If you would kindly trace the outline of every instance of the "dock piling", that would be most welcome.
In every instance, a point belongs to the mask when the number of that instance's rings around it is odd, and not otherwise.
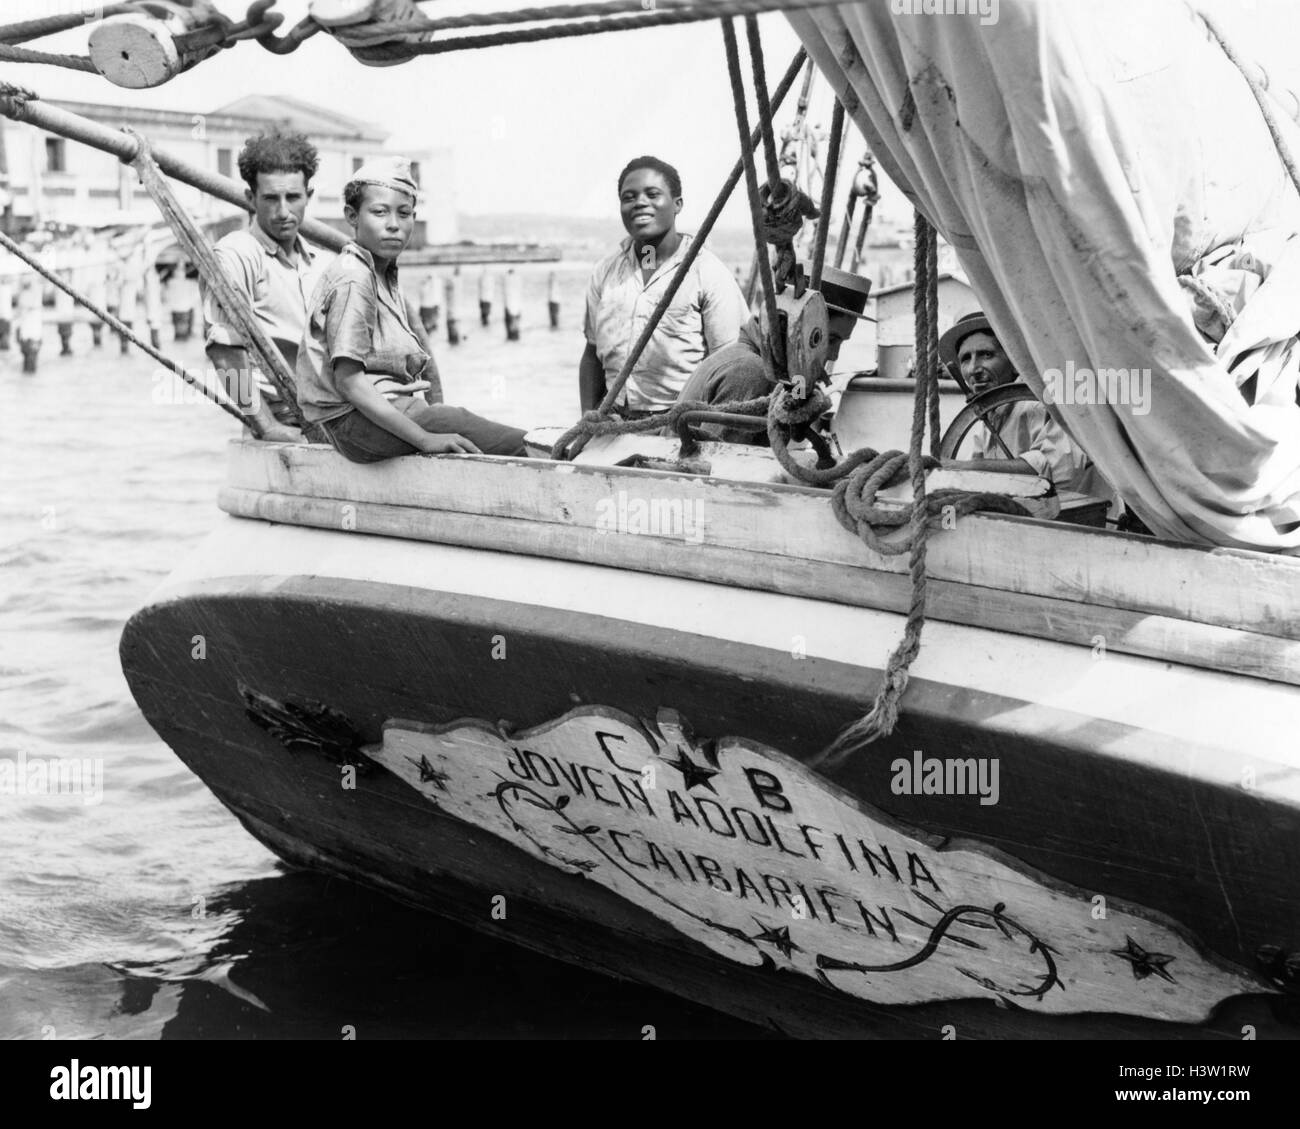
[[[454,346],[460,344],[461,336],[459,327],[460,321],[460,278],[458,269],[446,281],[445,301],[447,338],[450,345]]]
[[[520,340],[520,326],[522,311],[522,286],[520,278],[514,269],[510,267],[507,271],[503,282],[504,306],[506,337],[508,341],[515,342]]]
[[[547,291],[547,303],[550,328],[554,330],[559,328],[560,311],[559,287],[556,271],[551,271],[548,276]]]
[[[488,271],[486,267],[480,274],[478,284],[478,298],[481,327],[486,327],[490,324],[492,304],[491,299],[491,279]]]

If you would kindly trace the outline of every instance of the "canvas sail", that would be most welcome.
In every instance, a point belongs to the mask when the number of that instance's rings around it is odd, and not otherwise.
[[[1191,7],[1178,0],[948,2],[878,0],[787,14],[797,33],[896,183],[952,244],[1018,369],[1132,507],[1162,537],[1252,549],[1300,552],[1300,408],[1296,401],[1300,351],[1300,199],[1247,82]],[[1229,306],[1234,320],[1220,341],[1198,329],[1191,300],[1197,288]],[[1300,133],[1286,92],[1274,92],[1284,142],[1300,156]],[[1138,379],[1117,377],[1119,370],[1151,371],[1146,402]]]

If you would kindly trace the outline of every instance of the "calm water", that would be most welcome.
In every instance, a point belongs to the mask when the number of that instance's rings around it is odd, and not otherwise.
[[[0,762],[80,758],[102,765],[102,802],[88,804],[79,796],[17,794],[0,781],[0,1034],[9,1038],[339,1038],[346,1023],[361,1037],[593,1037],[639,1039],[649,1023],[660,1037],[762,1037],[759,1031],[661,994],[608,981],[485,939],[336,879],[288,870],[251,838],[156,736],[137,711],[117,663],[122,625],[170,568],[199,542],[214,522],[226,440],[239,429],[208,402],[185,402],[175,381],[137,351],[122,357],[115,338],[92,352],[88,327],[77,327],[73,358],[62,358],[51,327],[36,377],[23,377],[17,352],[0,353],[0,416],[7,424],[0,459]],[[517,425],[569,424],[576,416],[576,364],[582,348],[580,303],[588,268],[563,268],[563,329],[546,329],[545,267],[524,267],[524,342],[507,345],[497,309],[490,329],[477,328],[477,268],[467,268],[466,343],[438,353],[448,400]],[[204,364],[199,344],[173,345],[164,327],[165,352],[195,368]]]

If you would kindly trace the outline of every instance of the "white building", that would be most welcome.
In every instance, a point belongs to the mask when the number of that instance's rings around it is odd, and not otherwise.
[[[54,100],[47,103],[114,128],[131,127],[149,139],[153,146],[195,165],[238,179],[237,156],[246,138],[276,126],[305,133],[319,151],[320,163],[310,217],[343,228],[341,189],[353,170],[371,156],[390,152],[389,133],[372,125],[287,96],[251,95],[210,111],[163,110]],[[112,156],[31,126],[0,117],[0,201],[12,231],[22,233],[44,224],[93,227],[158,222],[158,212],[132,170]],[[406,151],[424,191],[412,248],[457,240],[453,157],[450,150]],[[173,181],[178,200],[199,223],[228,219],[232,228],[244,221],[238,209]]]

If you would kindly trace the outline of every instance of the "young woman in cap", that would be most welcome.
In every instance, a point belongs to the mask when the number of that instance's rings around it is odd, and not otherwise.
[[[408,162],[401,158],[379,158],[362,165],[344,189],[345,216],[355,235],[322,277],[308,307],[307,324],[297,362],[298,401],[306,421],[319,424],[337,450],[353,462],[371,462],[414,453],[475,453],[524,456],[523,432],[444,404],[428,404],[419,394],[430,387],[424,375],[432,370],[432,360],[411,325],[408,304],[400,289],[396,261],[413,233],[418,190]]]

